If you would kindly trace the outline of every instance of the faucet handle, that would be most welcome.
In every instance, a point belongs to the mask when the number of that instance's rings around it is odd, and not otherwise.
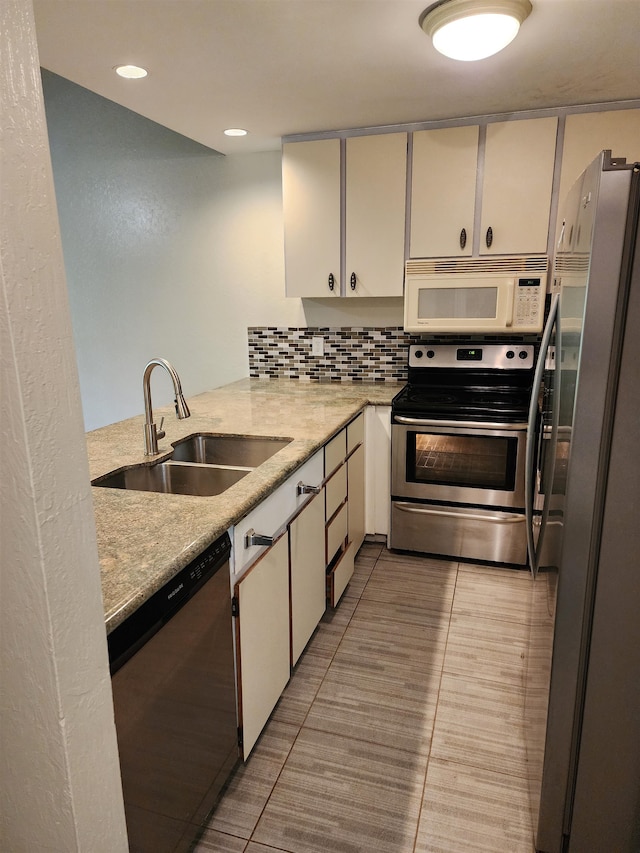
[[[162,428],[164,421],[164,415],[161,419],[159,427],[156,431],[156,438],[159,439],[164,438],[166,434],[163,430]]]

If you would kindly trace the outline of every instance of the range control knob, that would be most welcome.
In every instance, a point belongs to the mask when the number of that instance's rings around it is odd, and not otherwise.
[[[435,357],[435,352],[432,350],[428,350],[427,353],[427,357],[431,359]]]
[[[523,350],[519,352],[519,358],[523,360],[527,358],[529,356],[528,355],[527,351]]]
[[[415,356],[415,358],[420,359],[423,357],[423,351],[421,350],[416,350],[414,354]]]
[[[511,359],[513,359],[515,356],[515,352],[512,350],[508,350],[506,353],[506,358]]]

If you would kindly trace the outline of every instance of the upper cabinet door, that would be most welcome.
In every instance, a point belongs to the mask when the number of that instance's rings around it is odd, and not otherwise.
[[[283,194],[286,290],[287,296],[304,297],[327,297],[340,295],[340,194],[341,190],[340,171],[340,139],[287,143],[283,144]]]
[[[487,126],[483,179],[480,254],[546,253],[552,191],[557,128],[557,117],[493,123]]]
[[[347,138],[346,143],[346,272],[345,292],[347,296],[371,297],[380,296],[403,296],[407,138],[406,132]]]
[[[413,138],[410,257],[414,258],[471,255],[472,251],[479,129],[477,125],[414,132]]]
[[[568,194],[574,182],[600,152],[605,149],[611,150],[614,157],[624,157],[629,162],[640,161],[640,109],[593,113],[575,114],[567,116],[565,126],[559,198],[561,206]]]

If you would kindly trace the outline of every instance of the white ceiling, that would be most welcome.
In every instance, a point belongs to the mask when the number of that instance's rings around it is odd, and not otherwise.
[[[276,149],[283,135],[408,123],[522,110],[640,98],[640,0],[532,0],[534,8],[515,41],[498,55],[479,62],[459,63],[437,54],[417,22],[430,0],[34,0],[41,66],[222,153]],[[127,63],[142,65],[150,71],[147,79],[124,81],[113,72],[113,66]],[[243,139],[230,139],[221,132],[228,127],[244,127],[251,133]]]

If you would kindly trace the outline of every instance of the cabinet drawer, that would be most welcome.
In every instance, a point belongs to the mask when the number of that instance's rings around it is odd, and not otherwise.
[[[347,433],[345,428],[330,441],[326,444],[324,449],[325,459],[324,471],[326,476],[330,475],[343,461],[346,455],[347,439]]]
[[[347,497],[347,470],[346,465],[342,465],[331,477],[327,482],[325,487],[326,505],[326,521],[330,520],[340,505],[344,502]]]
[[[327,575],[327,598],[330,606],[335,607],[339,601],[346,587],[354,572],[354,562],[355,548],[353,543],[350,543],[348,547],[342,555],[336,564]]]
[[[357,446],[363,442],[364,438],[364,414],[359,414],[347,427],[347,454],[351,453]]]
[[[345,503],[332,521],[327,525],[326,532],[326,564],[330,563],[338,550],[342,547],[347,535],[347,525],[348,521],[347,504]]]
[[[267,547],[260,545],[245,546],[245,536],[252,528],[257,534],[274,537],[283,530],[291,517],[310,499],[311,495],[297,495],[297,484],[301,482],[307,485],[319,486],[322,481],[323,453],[319,451],[236,525],[233,534],[233,570],[236,577],[245,570]]]

